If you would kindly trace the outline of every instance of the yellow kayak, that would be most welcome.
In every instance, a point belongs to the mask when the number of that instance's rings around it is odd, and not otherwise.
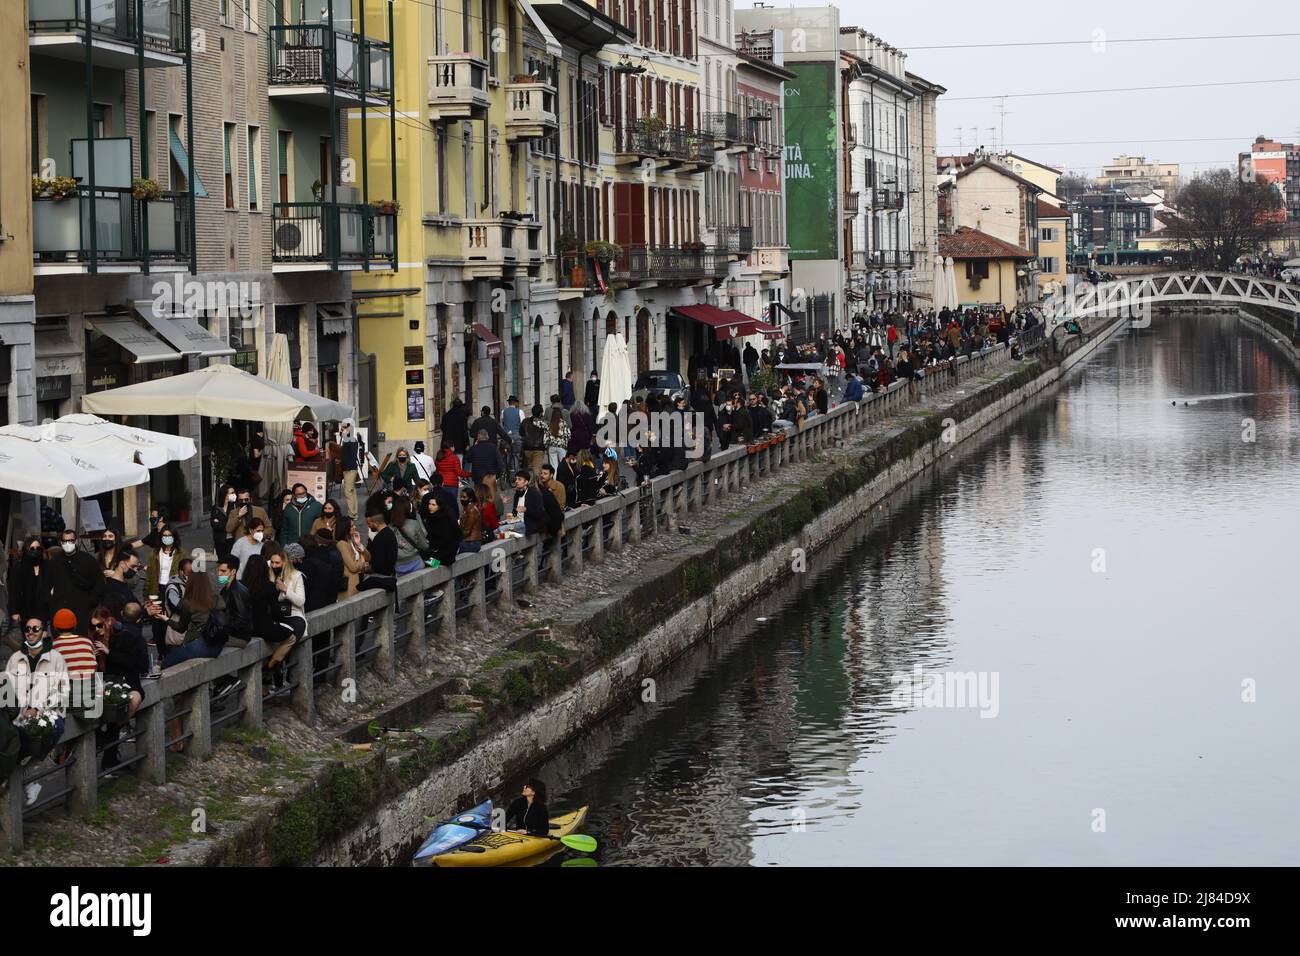
[[[517,865],[528,865],[554,853],[563,846],[557,838],[573,834],[582,826],[589,808],[583,807],[576,811],[550,819],[550,832],[554,839],[513,832],[494,832],[475,839],[455,850],[432,857],[429,862],[439,867],[487,867]]]

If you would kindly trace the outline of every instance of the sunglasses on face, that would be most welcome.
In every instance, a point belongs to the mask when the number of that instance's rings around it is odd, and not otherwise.
[[[91,627],[93,631],[100,631],[104,630],[105,625],[101,622],[91,622]]]
[[[43,626],[39,625],[33,626],[29,625],[24,627],[25,633],[41,633],[43,630]]]

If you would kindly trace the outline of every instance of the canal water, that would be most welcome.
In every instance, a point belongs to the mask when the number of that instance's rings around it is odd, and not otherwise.
[[[1294,614],[1300,563],[1300,417],[1295,376],[1282,360],[1228,316],[1157,317],[1151,329],[1123,332],[1008,426],[915,482],[841,556],[815,561],[795,592],[770,601],[662,673],[646,694],[535,771],[549,786],[552,812],[591,805],[586,831],[600,840],[599,865],[1297,864],[1300,860],[1296,794],[1300,793],[1300,623]]]

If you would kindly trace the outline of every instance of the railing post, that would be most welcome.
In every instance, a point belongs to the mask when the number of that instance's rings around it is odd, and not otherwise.
[[[610,532],[609,551],[618,552],[622,550],[625,526],[624,517],[624,509],[620,504],[620,507],[615,508],[612,513],[613,520]]]
[[[394,590],[387,605],[377,613],[378,628],[376,636],[376,644],[375,671],[385,683],[391,682],[396,676],[395,633],[396,608],[400,600]]]
[[[626,534],[624,539],[634,546],[642,541],[641,498],[639,494],[626,509],[620,509],[628,519],[625,525]]]
[[[303,722],[310,726],[315,724],[314,685],[311,638],[307,637],[297,641],[290,651],[287,660],[287,667],[292,667],[296,678],[290,693],[290,703],[293,710]]]
[[[512,567],[513,563],[513,558],[498,541],[492,545],[489,552],[489,566],[497,570],[497,608],[509,608],[514,602],[514,591]]]
[[[136,740],[136,748],[143,758],[139,766],[139,773],[142,779],[154,785],[163,785],[166,781],[166,736],[165,701],[159,700],[158,702],[140,709],[135,716],[135,721],[140,733]]]
[[[605,550],[604,537],[604,514],[597,516],[591,525],[592,529],[592,547],[590,560],[594,563],[603,563]]]
[[[241,705],[243,709],[239,725],[246,729],[259,729],[262,725],[262,698],[263,676],[262,655],[260,655],[238,674],[244,685],[241,696]]]
[[[473,623],[480,628],[486,629],[487,625],[486,596],[486,566],[480,566],[472,571],[473,581],[470,598],[471,616]],[[558,540],[557,542],[557,555],[558,553]]]
[[[210,755],[212,750],[211,707],[210,683],[204,680],[186,695],[189,705],[189,712],[183,722],[183,732],[188,733],[190,738],[185,748],[187,755],[201,759]]]
[[[95,731],[89,730],[74,741],[72,749],[72,763],[67,773],[70,790],[67,801],[69,812],[75,815],[85,815],[93,810],[97,802],[98,770],[98,758]]]
[[[457,623],[455,607],[455,577],[450,577],[442,586],[442,598],[440,603],[438,637],[441,642],[451,644],[455,642],[457,635]]]
[[[535,534],[526,538],[525,565],[525,577],[528,589],[535,592],[539,586],[540,570],[541,538]]]
[[[333,630],[337,638],[337,646],[336,651],[338,663],[336,683],[342,687],[347,680],[355,682],[357,677],[356,656],[357,643],[356,634],[364,617],[339,626]],[[422,607],[420,617],[423,618]]]
[[[22,850],[24,844],[23,827],[23,811],[25,803],[25,795],[22,768],[16,766],[9,776],[6,788],[0,798],[4,804],[0,808],[0,850],[9,853],[13,853]]]

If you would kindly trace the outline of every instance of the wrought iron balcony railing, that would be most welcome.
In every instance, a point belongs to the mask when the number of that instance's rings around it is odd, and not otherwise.
[[[371,96],[386,100],[392,93],[392,48],[390,43],[348,32],[333,30],[322,24],[286,24],[269,27],[271,54],[268,83],[273,88],[324,86],[350,94]]]
[[[341,263],[355,264],[380,261],[395,262],[396,246],[396,212],[384,212],[377,206],[358,203],[296,202],[275,204],[273,208],[273,262],[284,264]]]

